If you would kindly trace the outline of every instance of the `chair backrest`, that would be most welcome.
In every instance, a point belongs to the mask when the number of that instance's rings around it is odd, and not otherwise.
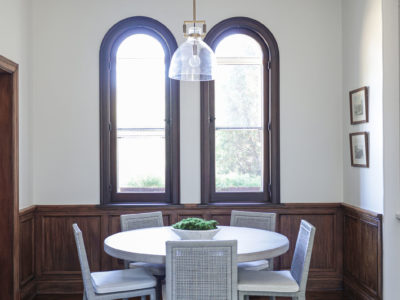
[[[161,210],[156,212],[146,213],[134,214],[122,215],[120,216],[121,224],[121,230],[124,231],[144,228],[155,227],[162,227],[163,225],[163,219]]]
[[[83,239],[82,233],[77,224],[76,223],[72,225],[74,233],[78,254],[81,268],[84,287],[87,296],[90,297],[90,296],[94,295],[94,290],[91,279],[91,275],[89,266],[87,256]]]
[[[226,300],[237,299],[237,241],[167,241],[166,244],[167,255],[166,260],[166,284],[167,300]]]
[[[276,214],[274,213],[255,212],[241,211],[232,210],[231,215],[231,219],[230,226],[245,227],[267,230],[271,231],[275,231],[276,218]]]
[[[307,283],[310,263],[315,233],[315,227],[306,221],[302,219],[300,226],[294,253],[292,262],[291,267],[291,273],[293,277],[296,281],[300,287],[300,291],[305,291]]]

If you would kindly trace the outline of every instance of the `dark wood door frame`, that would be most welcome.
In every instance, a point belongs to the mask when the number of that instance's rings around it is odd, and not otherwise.
[[[0,271],[0,287],[2,299],[18,300],[20,298],[19,293],[19,217],[18,176],[19,172],[18,157],[18,65],[2,56],[0,56],[0,241],[0,262],[1,266]]]

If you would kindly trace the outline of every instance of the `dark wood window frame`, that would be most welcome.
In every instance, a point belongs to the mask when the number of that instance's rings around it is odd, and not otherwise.
[[[248,192],[239,193],[215,192],[215,132],[214,81],[201,83],[201,198],[202,204],[236,203],[251,204],[269,203],[276,204],[280,203],[280,171],[279,118],[279,52],[278,45],[273,35],[264,25],[257,21],[246,17],[234,17],[220,22],[211,29],[204,40],[214,51],[221,40],[229,35],[237,33],[242,33],[250,36],[258,42],[263,50],[264,79],[264,175],[263,192],[246,193]]]
[[[177,42],[169,29],[159,22],[151,18],[138,16],[125,19],[114,25],[106,34],[102,42],[100,50],[100,147],[101,202],[102,205],[119,204],[179,204],[180,193],[179,136],[179,82],[169,78],[168,73],[170,61],[174,52],[177,48]],[[165,117],[166,135],[166,180],[165,193],[118,193],[116,189],[116,76],[116,54],[119,46],[128,36],[140,33],[147,34],[157,39],[163,47],[165,53],[166,69],[166,113]]]

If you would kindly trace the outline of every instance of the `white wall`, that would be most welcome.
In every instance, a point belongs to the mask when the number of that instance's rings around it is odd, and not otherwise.
[[[125,18],[137,15],[149,16],[162,22],[172,31],[179,44],[184,40],[181,31],[183,20],[191,19],[191,1],[172,1],[150,0],[146,1],[118,0],[70,0],[66,1],[34,0],[33,5],[33,129],[33,195],[35,204],[99,204],[99,117],[98,56],[100,44],[106,32],[112,25]],[[342,202],[342,113],[341,0],[285,0],[254,0],[246,3],[241,0],[203,0],[198,2],[198,18],[206,18],[209,28],[226,17],[245,16],[261,21],[274,33],[280,49],[281,69],[281,185],[282,202]],[[200,159],[199,92],[197,84],[181,83],[181,203],[198,203],[200,199]]]
[[[30,0],[0,0],[0,37],[0,55],[1,55],[19,64],[19,145],[20,149],[19,154],[19,171],[20,181],[19,185],[20,201],[20,208],[29,207],[32,203],[32,197],[31,176],[32,178],[31,165],[32,161],[31,156],[31,140],[30,117],[30,100],[29,95],[30,91],[29,72],[30,62],[29,58],[30,36],[29,26],[30,18]]]
[[[383,213],[383,187],[382,104],[382,0],[342,0],[343,48],[343,121],[344,125],[343,144],[343,180],[344,202],[380,213]],[[369,122],[357,125],[350,125],[350,118],[349,91],[363,86],[369,86]],[[349,133],[357,132],[364,131],[369,132],[369,140],[370,168],[351,167]]]
[[[383,110],[383,136],[384,170],[384,207],[383,230],[383,279],[384,299],[390,300],[400,298],[398,293],[400,262],[400,222],[395,219],[395,213],[400,211],[400,137],[399,133],[400,129],[399,85],[400,81],[399,72],[399,37],[400,33],[399,26],[399,8],[398,0],[383,0]]]

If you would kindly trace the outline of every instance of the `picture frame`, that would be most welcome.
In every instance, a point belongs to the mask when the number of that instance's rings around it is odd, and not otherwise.
[[[351,166],[356,167],[360,167],[369,168],[369,148],[368,133],[366,132],[357,132],[355,133],[350,133],[350,144],[351,162]]]
[[[351,123],[352,125],[364,123],[367,123],[369,114],[368,109],[368,87],[365,86],[355,90],[353,90],[349,92],[350,102],[350,113]]]

